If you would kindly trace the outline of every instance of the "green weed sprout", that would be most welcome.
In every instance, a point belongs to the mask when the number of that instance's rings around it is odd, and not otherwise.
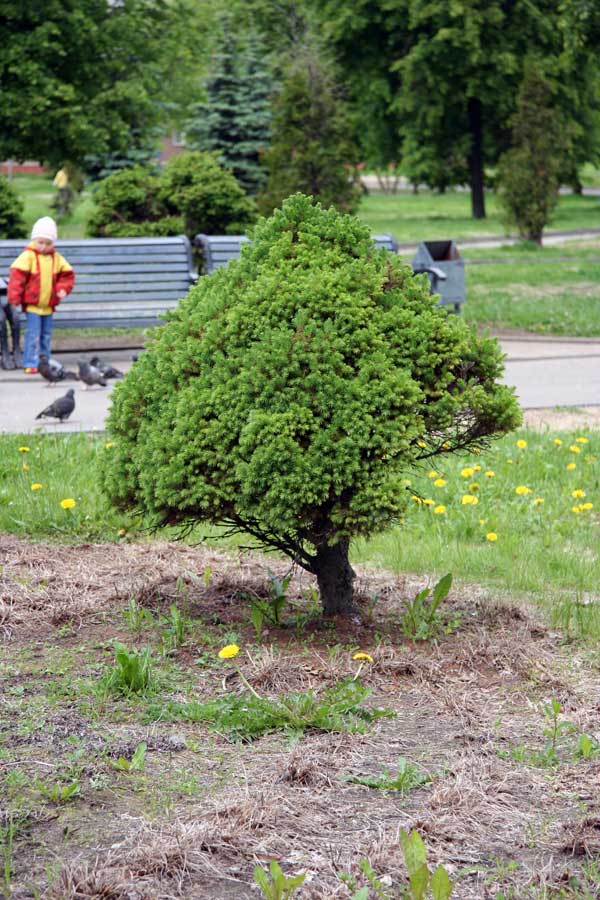
[[[401,620],[401,627],[404,635],[414,640],[427,640],[433,636],[440,626],[440,620],[438,614],[438,610],[441,603],[448,595],[452,584],[452,573],[448,573],[438,581],[433,590],[426,588],[416,594],[412,601],[404,600],[405,611]]]
[[[103,687],[110,692],[128,695],[132,693],[142,694],[148,691],[152,686],[152,659],[150,647],[139,651],[134,650],[130,651],[121,643],[115,641],[115,659],[114,666],[103,679]]]
[[[142,742],[137,745],[130,761],[124,757],[120,757],[116,760],[111,760],[111,766],[117,770],[129,773],[136,772],[143,772],[145,765],[145,759],[147,747],[146,742]]]
[[[254,870],[254,880],[261,889],[265,900],[289,900],[304,881],[306,876],[303,874],[286,878],[277,862],[273,861],[269,865],[270,875],[261,866],[256,866]]]

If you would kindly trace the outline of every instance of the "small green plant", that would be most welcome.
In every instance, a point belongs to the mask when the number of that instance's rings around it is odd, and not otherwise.
[[[431,782],[431,777],[416,765],[401,757],[398,761],[398,768],[395,773],[385,768],[379,776],[346,776],[345,781],[361,784],[374,789],[395,791],[406,795],[414,788]]]
[[[287,877],[283,874],[281,868],[276,861],[272,861],[269,866],[270,876],[268,872],[260,866],[256,866],[254,870],[254,879],[256,883],[261,889],[265,900],[289,900],[304,881],[306,876],[303,874],[295,876]]]
[[[169,616],[161,620],[165,627],[162,637],[163,653],[171,653],[184,644],[191,626],[191,620],[181,612],[177,604],[172,604],[169,612]]]
[[[438,866],[432,874],[427,865],[427,854],[425,845],[417,831],[413,830],[409,835],[404,829],[400,831],[400,840],[409,877],[409,884],[407,896],[411,900],[424,900],[429,895],[435,900],[448,900],[453,890],[453,884],[443,866]]]
[[[145,742],[141,742],[137,746],[130,760],[122,756],[114,760],[109,761],[112,767],[119,771],[130,773],[144,771],[147,746]]]
[[[132,693],[141,694],[148,692],[153,686],[152,664],[153,665],[150,647],[139,651],[131,650],[119,642],[115,642],[115,659],[113,667],[109,670],[101,681],[101,686],[106,692],[128,695]]]
[[[6,825],[0,825],[0,846],[2,850],[2,886],[3,896],[6,900],[10,900],[12,893],[11,885],[12,877],[12,866],[13,848],[14,840],[18,832],[19,824],[12,815],[7,816]]]
[[[81,784],[79,780],[75,780],[66,784],[58,782],[50,784],[40,781],[35,782],[35,786],[46,799],[55,804],[64,804],[79,794],[81,790]]]
[[[292,578],[291,571],[282,581],[270,570],[268,570],[269,582],[269,599],[250,598],[251,608],[251,619],[258,640],[261,640],[262,632],[265,621],[277,626],[282,624],[282,613],[288,601],[287,590]]]
[[[576,749],[575,750],[575,756],[580,759],[587,760],[594,759],[600,755],[600,746],[597,740],[583,732],[579,737]]]
[[[371,691],[350,679],[337,684],[318,697],[313,691],[291,693],[274,700],[263,698],[251,693],[229,695],[204,703],[194,701],[187,703],[172,702],[158,707],[150,707],[147,712],[148,720],[163,719],[182,719],[193,722],[207,722],[212,729],[227,734],[235,740],[250,741],[270,732],[283,731],[293,734],[301,734],[307,731],[363,733],[369,724],[381,717],[390,717],[395,714],[389,709],[365,709],[362,704]]]
[[[146,624],[150,625],[154,624],[154,619],[151,612],[140,605],[135,597],[131,596],[128,601],[128,605],[123,614],[126,622],[130,630],[135,634],[139,633]]]
[[[452,573],[446,573],[433,588],[426,588],[417,593],[412,601],[404,600],[405,611],[402,616],[400,624],[404,635],[414,640],[428,640],[438,632],[443,625],[438,614],[438,610],[443,600],[447,597],[452,585]]]
[[[552,699],[549,704],[544,704],[542,711],[547,724],[542,733],[548,739],[541,750],[532,749],[523,744],[518,745],[509,751],[499,751],[500,758],[511,758],[517,762],[527,765],[543,768],[552,768],[560,764],[558,753],[560,736],[573,730],[572,724],[559,718],[563,708],[558,700]]]
[[[359,868],[367,883],[359,887],[359,879],[346,873],[340,875],[340,880],[354,891],[351,900],[367,900],[372,890],[380,900],[434,900],[448,900],[453,892],[453,884],[443,866],[438,866],[432,874],[427,865],[427,853],[426,848],[418,832],[414,830],[409,834],[401,829],[400,841],[409,878],[408,883],[399,887],[399,892],[390,892],[392,885],[387,875],[386,880],[378,875],[367,857],[359,862]]]

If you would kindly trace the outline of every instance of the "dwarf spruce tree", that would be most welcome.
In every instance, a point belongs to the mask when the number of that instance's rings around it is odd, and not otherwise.
[[[109,422],[112,444],[103,462],[103,485],[119,507],[144,511],[163,523],[222,522],[249,534],[265,547],[279,549],[317,577],[325,613],[347,613],[353,609],[353,572],[347,555],[352,537],[381,531],[397,520],[410,497],[401,480],[422,459],[475,447],[519,424],[519,411],[511,389],[496,382],[502,371],[502,353],[495,339],[479,338],[461,319],[436,307],[424,276],[416,278],[400,259],[374,247],[367,228],[354,217],[323,209],[301,194],[291,196],[271,218],[261,221],[239,260],[201,280],[188,294],[115,392]]]

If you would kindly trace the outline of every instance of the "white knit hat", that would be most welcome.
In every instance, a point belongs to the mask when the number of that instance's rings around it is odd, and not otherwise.
[[[57,226],[55,221],[50,217],[46,216],[37,220],[33,226],[31,234],[31,239],[44,238],[55,242],[57,239]]]

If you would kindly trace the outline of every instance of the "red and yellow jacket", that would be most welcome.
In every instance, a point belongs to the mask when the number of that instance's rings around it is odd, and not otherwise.
[[[43,315],[51,314],[61,301],[57,294],[60,289],[69,294],[74,286],[75,274],[71,266],[61,254],[54,250],[46,254],[39,253],[31,243],[27,247],[11,265],[7,294],[9,303],[21,307],[24,312],[33,312]]]

